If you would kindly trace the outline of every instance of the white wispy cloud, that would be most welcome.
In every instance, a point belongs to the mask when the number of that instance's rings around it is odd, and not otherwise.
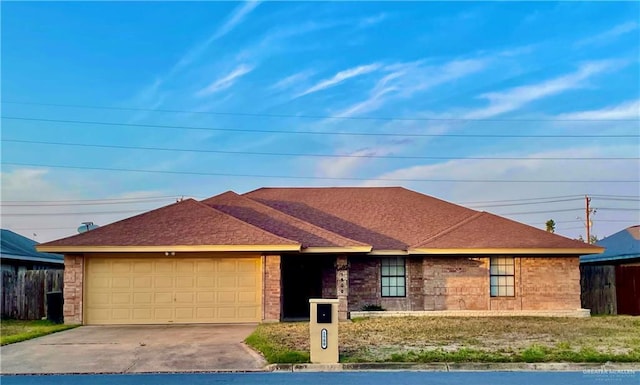
[[[252,66],[245,64],[241,64],[232,71],[226,75],[214,81],[196,93],[195,96],[201,97],[209,95],[229,88],[240,78],[251,72],[254,68]]]
[[[390,146],[379,146],[377,147],[369,147],[346,153],[350,157],[330,158],[324,159],[317,164],[317,173],[319,176],[330,177],[344,177],[349,175],[356,169],[371,160],[370,156],[383,156],[391,154],[394,149]]]
[[[379,23],[383,21],[389,17],[386,13],[379,13],[379,14],[371,16],[365,17],[359,21],[358,26],[362,28],[365,27],[371,26]]]
[[[608,30],[594,36],[589,37],[579,41],[574,45],[577,47],[582,47],[590,45],[606,44],[612,41],[621,36],[634,31],[638,29],[639,25],[637,21],[629,21],[615,26]]]
[[[415,62],[399,63],[387,66],[384,70],[392,70],[377,81],[365,99],[345,108],[335,115],[341,116],[351,116],[374,111],[382,107],[390,100],[396,98],[410,98],[416,93],[425,91],[436,86],[448,83],[481,71],[487,66],[488,61],[484,59],[469,59],[467,60],[454,60],[435,66],[426,66],[420,61]]]
[[[269,87],[271,89],[280,91],[294,86],[304,81],[310,77],[315,73],[310,70],[304,70],[285,77],[279,80]]]
[[[563,119],[582,119],[586,120],[611,119],[636,119],[640,118],[640,99],[636,100],[630,101],[613,106],[609,106],[599,109],[567,113],[558,115],[558,118]]]
[[[586,63],[580,66],[578,70],[572,73],[538,83],[512,88],[504,91],[487,93],[478,96],[489,101],[489,106],[480,108],[468,112],[463,116],[468,119],[479,119],[488,118],[519,109],[529,103],[547,97],[559,94],[568,90],[579,88],[583,86],[586,80],[594,76],[612,68],[616,62],[608,61],[596,61]]]
[[[378,70],[381,66],[379,63],[371,63],[373,64],[363,65],[338,72],[333,77],[322,80],[301,93],[296,96],[298,97],[303,96],[333,87],[350,79],[355,77],[364,75]]]
[[[175,73],[194,62],[203,55],[212,43],[226,35],[245,20],[244,19],[261,3],[258,1],[249,1],[243,3],[234,9],[225,22],[220,25],[208,38],[198,44],[187,52],[172,68],[169,73],[171,74]]]

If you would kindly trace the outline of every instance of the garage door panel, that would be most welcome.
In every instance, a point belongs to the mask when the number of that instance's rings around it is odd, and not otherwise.
[[[193,276],[179,276],[177,277],[176,278],[176,288],[180,289],[185,288],[192,289],[194,286],[195,281]]]
[[[235,276],[219,276],[216,283],[216,287],[224,289],[225,288],[233,288],[237,286],[237,277]],[[227,273],[222,273],[225,274]]]
[[[132,295],[129,293],[115,293],[112,295],[112,299],[111,303],[114,305],[130,304]]]
[[[212,261],[198,261],[196,264],[196,272],[199,274],[209,274],[215,272],[215,263]]]
[[[215,281],[214,277],[208,276],[198,276],[196,279],[196,287],[199,288],[213,288],[215,285]]]
[[[111,283],[111,287],[114,289],[129,289],[131,288],[132,280],[133,277],[113,277]]]
[[[173,292],[155,292],[154,295],[154,303],[157,304],[168,304],[173,303]]]
[[[173,261],[155,261],[154,264],[154,271],[157,273],[166,273],[173,274],[174,270],[174,265]]]
[[[176,267],[176,271],[179,273],[186,273],[193,274],[195,271],[195,261],[177,261]]]
[[[194,294],[196,293],[190,292],[177,292],[174,297],[174,301],[178,304],[183,304],[187,303],[190,304],[194,303]]]
[[[223,260],[219,260],[217,266],[217,271],[220,273],[235,273],[237,269],[237,264],[235,261]]]
[[[253,291],[245,291],[243,292],[238,292],[237,295],[237,300],[240,304],[241,303],[247,304],[254,303],[259,300],[257,293]]]
[[[153,287],[152,282],[152,277],[150,276],[136,276],[132,279],[134,279],[134,288],[139,289],[150,289]]]
[[[173,277],[171,276],[159,276],[154,278],[154,287],[157,288],[172,288],[173,286]]]
[[[134,305],[138,306],[145,305],[150,305],[153,303],[154,293],[150,292],[134,292],[133,297]]]
[[[177,323],[256,322],[261,320],[261,266],[259,257],[249,258],[222,257],[212,258],[163,258],[153,259],[141,257],[125,258],[87,258],[85,311],[87,324],[144,324]]]

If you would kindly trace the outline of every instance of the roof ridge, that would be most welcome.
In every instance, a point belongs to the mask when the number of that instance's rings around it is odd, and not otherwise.
[[[219,210],[200,201],[194,200],[194,202],[211,210],[230,218],[234,221],[241,223],[246,226],[253,228],[269,235],[301,246],[300,242],[283,237],[270,232],[251,224],[241,220],[233,216]]]
[[[410,248],[415,248],[426,244],[427,243],[437,239],[465,225],[477,219],[487,213],[483,211],[479,211],[473,215],[464,219],[461,221],[447,228],[424,240],[419,242],[414,245],[410,246]]]
[[[216,196],[227,194],[230,192],[234,194],[238,197],[248,200],[256,204],[269,210],[278,212],[280,214],[297,222],[302,223],[316,229],[323,231],[340,238],[360,245],[373,247],[372,245],[362,242],[346,237],[327,229],[323,227],[318,226],[312,223],[293,216],[286,213],[282,211],[267,205],[249,197],[243,196],[245,195],[238,194],[233,191],[228,191]],[[214,208],[202,202],[199,202],[209,207]],[[206,200],[215,198],[215,196],[206,199]]]

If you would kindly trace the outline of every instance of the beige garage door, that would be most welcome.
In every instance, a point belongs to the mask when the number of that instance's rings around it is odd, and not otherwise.
[[[259,322],[261,318],[261,266],[259,257],[166,258],[88,257],[86,269],[85,322],[89,324],[153,324],[176,323],[216,323]]]

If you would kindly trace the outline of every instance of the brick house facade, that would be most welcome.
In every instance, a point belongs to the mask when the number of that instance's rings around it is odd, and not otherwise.
[[[401,188],[303,188],[299,189],[260,189],[244,195],[228,192],[202,201],[186,200],[81,234],[37,246],[40,251],[56,252],[65,254],[64,322],[98,324],[122,323],[267,322],[309,317],[309,298],[338,298],[340,319],[372,305],[394,312],[469,312],[479,314],[566,314],[580,309],[579,255],[599,253],[602,249],[487,213],[472,210]]]

